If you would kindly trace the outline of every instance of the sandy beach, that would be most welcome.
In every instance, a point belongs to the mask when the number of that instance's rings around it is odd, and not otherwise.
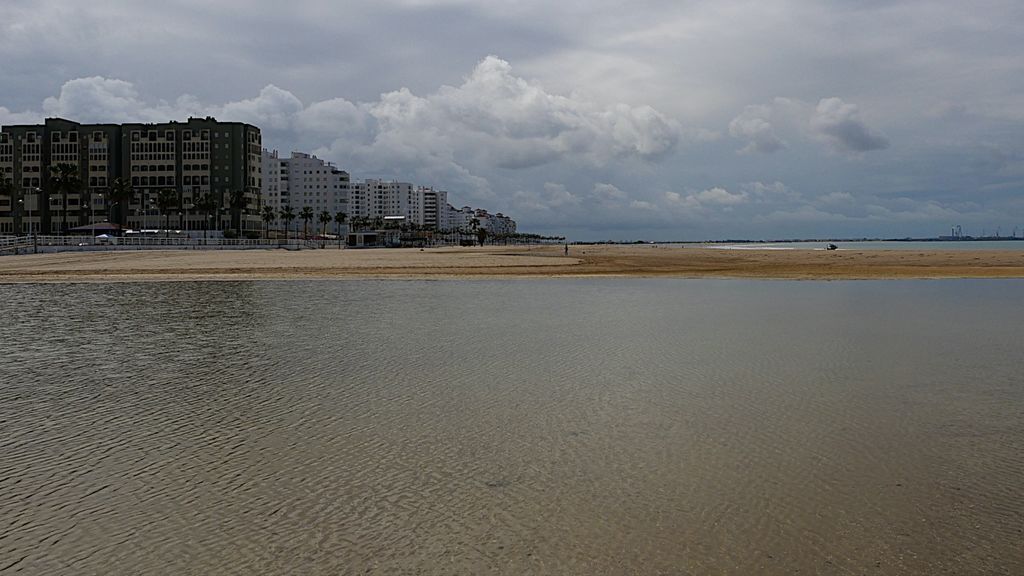
[[[1024,251],[919,251],[913,250],[859,251],[814,251],[724,250],[677,246],[601,246],[573,246],[566,257],[561,246],[363,250],[307,250],[296,252],[281,250],[169,250],[78,252],[0,257],[0,282],[43,282],[370,278],[507,278],[530,277],[713,277],[788,279],[1001,278],[1024,278]]]

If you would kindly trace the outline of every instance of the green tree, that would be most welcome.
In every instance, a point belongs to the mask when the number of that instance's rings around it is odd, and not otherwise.
[[[327,224],[331,222],[332,216],[329,211],[324,210],[319,213],[318,218],[319,222],[322,224],[322,228],[321,235],[324,236],[326,235]]]
[[[313,219],[315,215],[313,209],[309,206],[303,207],[298,216],[304,221],[303,236],[304,239],[308,238],[308,226],[309,222]]]
[[[476,235],[478,239],[480,246],[483,246],[489,234],[487,229],[483,227],[478,227],[476,230]]]
[[[217,205],[215,199],[210,193],[205,193],[195,199],[194,204],[196,211],[203,215],[204,241],[207,237],[207,235],[211,216],[217,211]]]
[[[280,209],[280,219],[285,221],[286,227],[286,242],[289,237],[289,231],[291,222],[297,217],[292,207],[288,205],[286,205]]]
[[[262,218],[265,223],[265,238],[269,239],[269,227],[272,222],[276,220],[276,214],[273,208],[268,205],[264,205],[262,212]]]
[[[342,244],[341,225],[345,224],[347,218],[347,214],[339,211],[334,216],[334,220],[336,224],[336,232],[338,236],[339,242],[339,249]]]
[[[111,201],[111,207],[117,206],[117,217],[111,219],[118,223],[122,228],[127,228],[127,219],[130,209],[130,205],[134,200],[136,193],[129,180],[121,178],[116,178],[111,183],[109,190]]]
[[[228,206],[231,213],[232,226],[241,236],[241,219],[242,213],[247,205],[246,190],[234,190],[229,193]]]
[[[162,189],[158,191],[155,201],[156,206],[159,213],[165,217],[165,237],[169,237],[169,221],[171,209],[179,205],[177,192],[172,189]]]
[[[68,196],[70,193],[81,192],[82,187],[82,183],[77,166],[69,163],[60,163],[50,167],[50,179],[51,189],[60,195],[62,202],[62,217],[61,234],[66,234],[67,228]]]

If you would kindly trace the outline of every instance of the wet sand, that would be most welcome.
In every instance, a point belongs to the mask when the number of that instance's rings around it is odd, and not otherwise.
[[[10,256],[0,258],[0,282],[49,282],[362,278],[484,278],[549,277],[695,277],[789,279],[1009,278],[1024,278],[1024,251],[920,251],[914,250],[810,251],[728,250],[672,246],[573,246],[566,257],[561,246],[352,250],[323,249],[293,252],[282,250],[161,250],[82,252]]]

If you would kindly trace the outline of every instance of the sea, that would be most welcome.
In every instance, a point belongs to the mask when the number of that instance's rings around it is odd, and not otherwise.
[[[689,279],[553,279],[486,281],[287,281],[0,285],[0,574],[1024,574],[1024,280],[773,281]]]
[[[1020,240],[937,241],[844,241],[834,240],[830,241],[759,242],[691,244],[682,244],[682,246],[734,250],[826,250],[829,244],[835,245],[837,250],[910,250],[922,252],[946,250],[1003,250],[1024,251],[1024,241]]]

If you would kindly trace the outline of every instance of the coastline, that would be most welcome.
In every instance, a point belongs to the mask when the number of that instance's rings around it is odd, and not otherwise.
[[[0,283],[190,281],[331,279],[468,279],[616,277],[721,278],[827,280],[980,278],[1024,278],[1024,251],[988,250],[862,250],[840,251],[778,250],[738,250],[650,245],[572,245],[568,257],[560,246],[496,246],[464,248],[337,250],[163,250],[71,252],[0,257]]]

